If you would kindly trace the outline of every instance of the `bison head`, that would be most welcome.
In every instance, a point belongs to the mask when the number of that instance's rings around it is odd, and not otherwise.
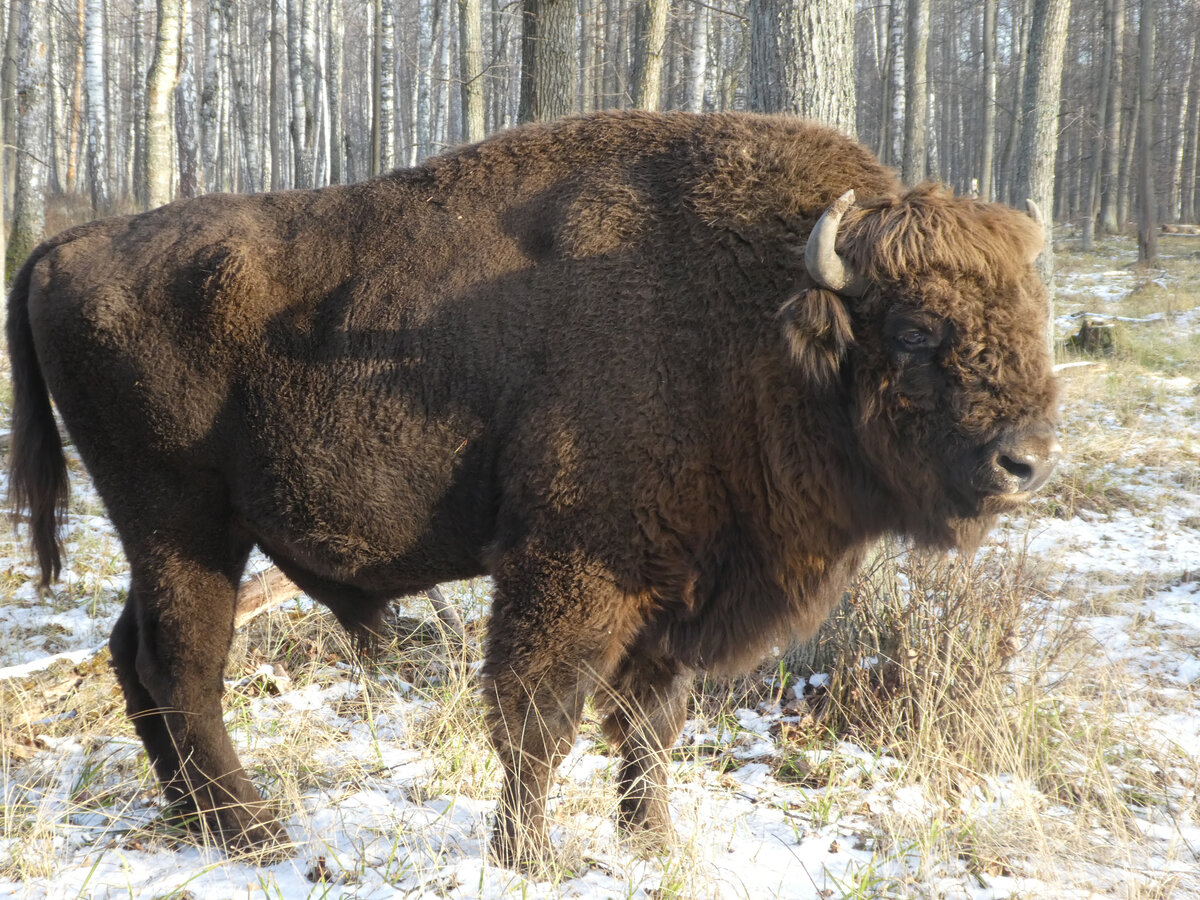
[[[1000,512],[1015,507],[1046,481],[1060,452],[1055,436],[1056,388],[1046,336],[1048,309],[1047,294],[1032,265],[1043,243],[1040,215],[1027,216],[1005,207],[952,196],[946,189],[925,185],[902,196],[854,206],[852,192],[836,201],[815,224],[805,249],[806,268],[817,286],[811,306],[843,322],[839,370],[849,391],[859,449],[882,488],[882,516],[889,526],[927,544],[952,545]]]

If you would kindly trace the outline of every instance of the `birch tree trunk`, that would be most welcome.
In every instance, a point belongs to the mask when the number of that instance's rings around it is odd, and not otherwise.
[[[172,178],[172,135],[170,109],[172,93],[177,82],[179,67],[183,0],[157,0],[158,17],[154,55],[147,79],[147,106],[145,132],[146,162],[144,177],[145,194],[149,207],[161,206],[171,200]]]
[[[1189,119],[1185,124],[1185,149],[1183,165],[1181,190],[1180,221],[1193,224],[1196,220],[1196,202],[1197,168],[1200,163],[1198,152],[1200,145],[1200,59],[1193,65],[1193,75],[1188,90],[1190,96],[1189,107],[1191,111]]]
[[[308,188],[312,186],[311,158],[306,151],[305,123],[306,119],[306,94],[302,68],[303,40],[303,19],[302,0],[287,0],[287,47],[290,90],[290,122],[289,129],[292,145],[293,173],[293,188]]]
[[[474,142],[482,139],[485,131],[482,34],[482,11],[481,0],[459,0],[459,17],[460,45],[459,50],[461,75],[462,137],[464,142]]]
[[[303,0],[301,15],[301,43],[300,66],[301,89],[303,93],[303,153],[305,160],[307,179],[305,186],[312,187],[317,185],[314,174],[316,152],[316,120],[318,112],[316,30],[315,20],[317,0]]]
[[[47,149],[49,145],[49,6],[38,0],[19,0],[19,32],[17,38],[17,130],[13,222],[8,248],[8,272],[20,265],[43,237],[45,218],[45,194],[49,168]]]
[[[1116,234],[1120,232],[1121,222],[1118,212],[1120,192],[1121,141],[1123,108],[1122,104],[1125,0],[1105,0],[1106,42],[1105,53],[1110,62],[1107,94],[1104,110],[1105,119],[1103,149],[1103,167],[1101,176],[1099,226],[1103,233]]]
[[[821,121],[852,135],[856,134],[853,59],[853,0],[749,0],[749,104],[751,109],[772,113],[787,113]]]
[[[1181,81],[1179,111],[1177,119],[1173,124],[1174,142],[1171,156],[1167,197],[1168,206],[1166,214],[1171,222],[1180,222],[1181,218],[1183,170],[1189,120],[1192,112],[1191,105],[1194,101],[1191,86],[1196,65],[1198,48],[1200,44],[1200,30],[1192,38],[1186,66],[1186,74]]]
[[[1140,265],[1154,265],[1157,261],[1157,235],[1158,229],[1154,174],[1154,102],[1156,87],[1154,76],[1156,45],[1156,21],[1155,0],[1141,0],[1139,28],[1139,75],[1138,154],[1138,188],[1139,196],[1138,261]]]
[[[131,134],[132,152],[129,156],[128,166],[122,170],[129,172],[129,179],[137,207],[144,209],[148,203],[145,173],[146,167],[146,90],[145,41],[143,32],[144,14],[149,7],[150,0],[133,0],[132,8],[133,18],[133,39],[130,82],[131,86],[130,110],[132,121],[125,124]]]
[[[88,127],[84,117],[86,24],[87,17],[86,0],[76,0],[76,15],[84,30],[84,39],[78,42],[74,54],[74,66],[72,74],[71,92],[67,117],[65,191],[72,193],[77,190],[80,163],[81,157],[86,155],[86,147],[81,154],[81,143],[85,146]]]
[[[906,185],[914,186],[927,177],[927,121],[928,109],[927,76],[927,52],[929,32],[930,0],[908,0],[906,13],[907,23],[905,50],[905,89],[904,150],[902,160],[902,179]]]
[[[6,136],[6,142],[2,149],[4,161],[4,180],[0,187],[8,198],[15,196],[16,148],[19,137],[19,115],[17,102],[18,80],[19,37],[25,0],[10,0],[3,60],[0,66],[0,105],[3,111],[3,132]]]
[[[219,96],[219,72],[228,67],[220,58],[222,39],[221,8],[219,0],[208,0],[205,31],[205,51],[200,98],[201,165],[204,183],[208,191],[216,190]]]
[[[260,189],[258,150],[253,128],[251,105],[251,91],[246,72],[246,55],[236,49],[241,42],[237,38],[241,30],[238,15],[239,4],[232,0],[221,0],[224,29],[235,49],[229,53],[229,64],[226,68],[231,78],[231,99],[238,136],[233,154],[240,163],[242,189],[253,192]]]
[[[395,165],[395,23],[393,11],[393,0],[381,0],[379,7],[380,63],[378,88],[380,107],[379,137],[380,171],[390,171]]]
[[[192,20],[190,0],[182,0],[181,9],[182,34],[181,39],[182,56],[177,86],[175,90],[174,107],[179,166],[178,196],[187,198],[196,196],[202,189],[202,173],[199,167],[198,126],[196,86],[193,73],[194,57],[194,29]]]
[[[416,137],[416,156],[414,163],[429,157],[431,150],[432,102],[432,70],[434,51],[435,0],[418,0],[418,35]]]
[[[979,170],[980,197],[985,201],[992,201],[995,197],[993,182],[994,159],[996,135],[997,76],[996,70],[997,10],[997,0],[984,0],[982,35],[984,98],[983,96],[981,152]]]
[[[92,205],[97,214],[103,214],[108,211],[110,199],[110,178],[108,170],[106,147],[108,131],[108,124],[104,58],[105,54],[104,0],[86,0],[86,15],[84,29],[84,48],[87,100],[88,138],[87,142],[90,177],[90,189]]]
[[[670,5],[670,0],[641,0],[636,12],[637,32],[634,44],[635,52],[632,83],[634,107],[654,111],[658,110],[661,98],[663,61]]]
[[[694,6],[690,52],[690,64],[688,74],[688,91],[687,95],[688,109],[694,112],[703,112],[705,108],[706,71],[708,63],[708,44],[709,10],[707,6],[695,2]]]
[[[344,65],[344,26],[341,0],[328,0],[327,14],[328,18],[328,40],[326,58],[326,74],[329,108],[330,179],[332,184],[341,184],[345,179],[342,162],[344,157],[343,139],[342,100],[342,81]]]
[[[279,70],[284,63],[283,36],[278,19],[281,0],[267,0],[270,4],[270,54],[268,86],[269,93],[268,106],[268,119],[270,163],[270,187],[272,191],[281,189],[285,183],[284,174],[286,150],[283,145],[282,104],[280,97],[280,86]]]
[[[61,139],[56,123],[61,119],[64,102],[61,89],[62,79],[58,70],[60,56],[59,51],[60,18],[52,7],[48,12],[48,126],[47,130],[48,142],[42,153],[48,162],[47,195],[61,192],[62,174],[65,162]]]

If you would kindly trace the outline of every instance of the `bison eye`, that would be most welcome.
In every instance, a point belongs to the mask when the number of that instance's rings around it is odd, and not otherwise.
[[[905,350],[912,351],[928,348],[932,345],[932,339],[930,335],[924,331],[914,328],[910,328],[899,333],[897,339],[900,344]]]

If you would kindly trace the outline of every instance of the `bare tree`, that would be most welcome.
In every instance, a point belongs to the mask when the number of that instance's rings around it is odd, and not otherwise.
[[[462,120],[462,136],[464,141],[473,142],[483,138],[485,130],[482,33],[482,9],[481,0],[459,0],[460,57]]]
[[[306,151],[306,101],[307,95],[302,65],[303,47],[303,0],[287,0],[287,55],[290,90],[290,115],[289,130],[292,147],[293,171],[293,186],[299,188],[310,188],[313,184],[311,157]]]
[[[927,118],[928,114],[927,53],[929,34],[930,0],[907,0],[907,24],[905,48],[905,93],[904,144],[902,160],[902,178],[906,184],[914,185],[927,177]]]
[[[997,0],[984,0],[982,31],[983,74],[984,94],[983,98],[981,151],[979,169],[979,191],[981,198],[988,202],[994,199],[993,174],[996,131],[997,77],[996,66],[997,20]]]
[[[689,64],[687,103],[689,109],[694,112],[702,112],[705,107],[705,76],[708,66],[708,57],[709,9],[706,3],[694,2],[691,43],[689,50]]]
[[[15,189],[16,157],[16,147],[19,136],[19,117],[17,104],[18,82],[18,71],[17,67],[20,51],[18,38],[21,30],[21,20],[26,0],[10,0],[2,64],[0,62],[0,104],[2,108],[3,132],[6,138],[2,151],[4,162],[4,182],[0,187],[7,197],[12,197]]]
[[[575,54],[573,49],[575,32],[575,6],[573,0],[522,0],[522,47],[521,88],[518,118],[521,122],[551,120],[568,114],[572,108],[575,91]]]
[[[635,21],[635,48],[632,83],[633,89],[633,106],[649,110],[658,110],[662,87],[663,56],[665,47],[670,4],[669,0],[641,0],[636,8]]]
[[[335,184],[342,183],[345,177],[342,162],[344,155],[344,129],[342,115],[342,83],[344,63],[344,24],[342,12],[342,0],[327,0],[328,38],[326,54],[326,79],[329,101],[330,181]]]
[[[171,96],[177,81],[181,48],[182,0],[157,0],[157,23],[154,55],[147,78],[147,105],[145,129],[146,162],[141,178],[145,186],[144,194],[150,207],[162,205],[172,200],[172,133],[170,111]]]
[[[1099,225],[1103,232],[1114,235],[1120,231],[1121,223],[1118,211],[1120,186],[1122,112],[1125,0],[1105,0],[1105,57],[1108,80],[1104,108],[1103,168],[1101,176]]]
[[[182,32],[181,39],[182,53],[178,81],[176,86],[174,103],[179,179],[177,194],[181,197],[193,197],[203,190],[199,159],[197,106],[198,102],[195,79],[193,74],[194,56],[194,33],[190,0],[182,0],[181,13]]]
[[[86,0],[85,38],[83,42],[86,74],[88,137],[87,141],[89,168],[91,175],[89,183],[93,208],[99,213],[106,211],[109,204],[110,177],[107,152],[108,126],[105,60],[105,29],[104,0]]]
[[[12,231],[7,247],[9,271],[15,269],[42,239],[45,223],[45,197],[50,165],[46,150],[49,145],[49,22],[50,8],[39,0],[17,0],[19,9],[17,47],[17,131]]]
[[[1154,74],[1156,43],[1156,19],[1155,0],[1141,0],[1139,27],[1139,67],[1138,162],[1139,213],[1138,222],[1138,263],[1148,266],[1157,262],[1157,200],[1154,187],[1154,150],[1155,138],[1154,97],[1156,88]]]
[[[1054,181],[1058,142],[1058,121],[1065,47],[1071,0],[1034,0],[1027,53],[1020,152],[1017,162],[1016,197],[1034,200],[1044,219],[1045,246],[1036,263],[1039,273],[1048,285],[1053,285],[1054,266],[1053,251],[1053,215]],[[1051,330],[1046,337],[1049,344],[1054,345]]]

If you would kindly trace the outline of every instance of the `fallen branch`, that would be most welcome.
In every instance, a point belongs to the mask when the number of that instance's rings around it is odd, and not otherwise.
[[[240,586],[237,596],[234,626],[237,630],[262,613],[270,610],[303,592],[274,565],[267,569],[254,575]]]

